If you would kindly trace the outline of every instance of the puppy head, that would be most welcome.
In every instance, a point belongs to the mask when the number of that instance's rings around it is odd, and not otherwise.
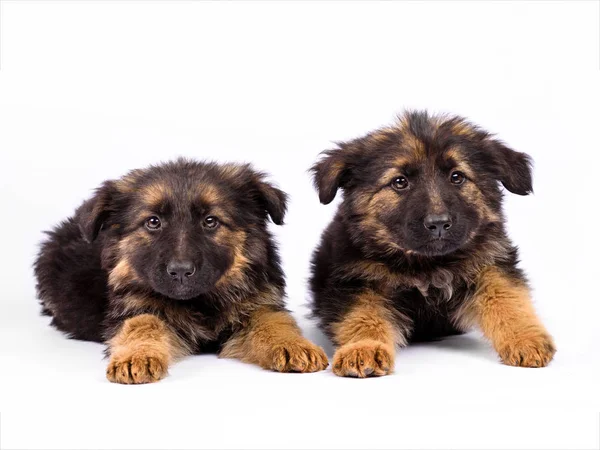
[[[208,293],[221,284],[234,282],[243,278],[244,271],[259,258],[265,258],[266,222],[269,215],[275,224],[282,224],[286,208],[286,194],[264,181],[264,175],[255,171],[248,165],[228,165],[206,164],[181,159],[174,162],[131,172],[120,180],[106,182],[97,190],[96,195],[81,206],[76,215],[83,237],[90,242],[102,234],[109,259],[109,283],[114,290],[134,287],[156,292],[175,300],[186,300]]]
[[[367,245],[389,253],[397,251],[433,256],[449,254],[463,247],[472,239],[485,231],[485,224],[502,221],[500,182],[508,191],[521,195],[532,193],[531,161],[527,155],[512,150],[486,132],[459,117],[430,116],[425,112],[407,112],[392,126],[377,130],[361,138],[338,144],[337,148],[324,152],[324,157],[313,166],[314,181],[322,204],[331,203],[339,188],[344,191],[345,197],[342,207],[353,237]]]

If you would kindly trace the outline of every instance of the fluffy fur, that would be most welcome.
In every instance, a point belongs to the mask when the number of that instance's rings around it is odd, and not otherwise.
[[[207,351],[217,351],[222,357],[236,357],[272,370],[308,372],[324,369],[328,361],[322,350],[303,338],[293,319],[284,308],[285,283],[276,246],[267,228],[268,216],[277,224],[282,224],[286,208],[286,195],[248,165],[224,165],[178,160],[174,162],[130,172],[122,178],[103,183],[92,198],[79,207],[74,215],[49,232],[35,263],[38,293],[43,313],[52,317],[52,325],[73,338],[107,343],[109,361],[107,376],[110,381],[129,384],[157,381],[166,375],[169,364],[182,356]]]
[[[518,267],[517,249],[508,239],[504,224],[501,183],[511,193],[526,195],[532,192],[531,164],[528,155],[512,150],[483,130],[460,117],[432,116],[424,112],[406,112],[393,124],[326,151],[312,169],[321,202],[329,204],[341,188],[344,196],[333,221],[327,228],[313,257],[311,287],[314,297],[312,309],[322,328],[338,347],[332,369],[339,375],[362,377],[389,373],[393,369],[394,346],[404,346],[411,341],[436,339],[478,326],[491,341],[505,364],[540,368],[549,363],[555,351],[552,339],[535,315],[525,275]]]

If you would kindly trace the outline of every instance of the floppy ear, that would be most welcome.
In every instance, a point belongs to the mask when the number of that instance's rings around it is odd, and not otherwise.
[[[75,220],[81,231],[83,238],[88,242],[92,242],[97,236],[103,224],[114,210],[114,197],[117,191],[114,181],[106,181],[96,190],[95,194],[92,198],[85,201],[77,210],[75,214]]]
[[[335,197],[338,189],[344,186],[348,172],[348,167],[345,156],[342,148],[323,152],[324,156],[321,160],[314,164],[310,169],[313,174],[313,182],[319,193],[319,199],[322,204],[329,204]]]
[[[258,193],[258,201],[271,218],[274,223],[278,225],[283,225],[283,221],[287,208],[287,194],[273,185],[263,180],[262,174],[259,174],[256,178],[254,182],[255,187]]]
[[[504,186],[510,192],[520,195],[527,195],[533,192],[532,181],[532,160],[527,154],[515,151],[509,148],[501,142],[496,140],[488,140],[489,153],[493,161],[493,170],[497,178]]]

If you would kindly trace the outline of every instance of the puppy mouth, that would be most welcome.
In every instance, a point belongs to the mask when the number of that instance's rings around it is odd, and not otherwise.
[[[170,298],[174,300],[183,301],[190,300],[196,297],[201,294],[197,294],[193,293],[194,294],[170,294],[169,297]]]
[[[432,239],[412,249],[413,252],[427,256],[440,256],[448,254],[453,252],[460,248],[460,243],[442,237],[438,238]]]
[[[180,301],[187,301],[195,298],[207,292],[207,290],[196,288],[198,287],[178,286],[170,286],[166,289],[155,286],[154,290],[163,296],[173,300]]]

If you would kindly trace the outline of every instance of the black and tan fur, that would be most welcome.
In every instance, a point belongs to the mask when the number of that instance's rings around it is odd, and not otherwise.
[[[328,364],[324,352],[304,338],[293,319],[284,307],[285,283],[276,246],[267,228],[268,215],[275,224],[282,224],[286,208],[286,195],[248,165],[224,165],[178,160],[173,162],[131,172],[119,180],[107,181],[69,218],[48,234],[35,264],[39,296],[44,313],[52,317],[52,324],[72,338],[106,343],[109,360],[107,376],[110,381],[128,384],[153,382],[163,378],[172,362],[184,356],[206,351],[217,351],[221,357],[235,357],[270,370],[308,372],[324,369]]]
[[[334,219],[325,232],[313,258],[311,288],[314,296],[313,311],[323,329],[337,347],[332,368],[337,375],[362,377],[389,373],[393,370],[395,347],[414,341],[435,339],[464,332],[477,325],[491,342],[505,364],[530,367],[547,366],[555,352],[554,342],[535,314],[525,276],[518,266],[517,248],[509,241],[505,230],[500,183],[510,192],[525,196],[532,192],[531,165],[527,155],[512,150],[488,133],[459,117],[431,116],[424,112],[407,112],[394,124],[328,150],[312,168],[321,203],[330,204],[339,188],[345,194]]]

